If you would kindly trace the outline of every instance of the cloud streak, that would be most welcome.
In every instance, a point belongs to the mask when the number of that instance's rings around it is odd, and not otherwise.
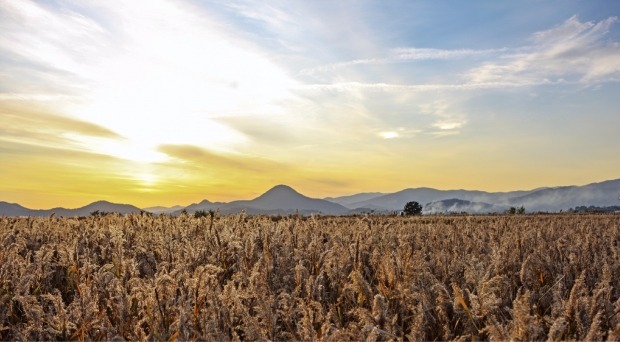
[[[417,111],[414,106],[405,105],[410,108],[407,112],[418,117],[424,113],[429,113],[436,118],[423,130],[437,137],[453,136],[461,133],[474,113],[463,109],[451,114],[440,108],[425,110],[444,100],[438,98],[451,97],[456,104],[492,91],[527,91],[537,87],[573,89],[620,80],[620,43],[611,41],[606,38],[613,25],[617,23],[617,17],[610,17],[597,22],[582,22],[574,15],[554,28],[533,33],[527,42],[512,48],[476,49],[395,48],[387,50],[387,55],[330,64],[302,70],[300,76],[309,77],[310,81],[294,89],[296,93],[317,102],[333,97],[344,100],[351,98],[364,104],[383,93],[388,98],[407,98],[413,102],[423,102]],[[385,67],[398,73],[404,70],[414,75],[424,73],[426,68],[432,67],[435,73],[429,76],[403,78],[402,82],[366,81],[361,70],[369,67]],[[383,138],[394,139],[399,134],[389,128],[379,133]],[[376,113],[375,117],[379,122],[384,114]],[[408,80],[418,78],[418,82],[412,83]],[[324,80],[318,83],[311,81],[316,79]]]
[[[289,97],[288,87],[296,83],[253,46],[235,36],[213,19],[207,9],[192,3],[180,1],[155,0],[146,2],[137,1],[120,5],[64,2],[57,7],[28,1],[3,4],[0,9],[4,32],[0,37],[0,53],[13,58],[0,58],[0,72],[8,77],[0,78],[0,101],[20,101],[53,107],[65,116],[106,128],[121,135],[133,145],[140,145],[144,153],[152,153],[157,144],[207,144],[217,150],[234,150],[237,144],[245,142],[243,136],[210,118],[257,111],[271,112],[279,110],[277,101]],[[109,141],[82,139],[81,144],[118,156],[119,147],[111,147]]]
[[[313,76],[322,73],[337,71],[339,69],[358,66],[402,63],[420,61],[447,60],[456,60],[470,58],[484,58],[500,56],[509,51],[507,48],[478,50],[472,49],[460,49],[450,50],[444,49],[403,47],[389,50],[386,57],[380,57],[361,59],[356,59],[351,61],[339,62],[301,70],[299,75],[306,76]]]
[[[322,84],[310,84],[305,87],[333,91],[421,91],[497,89],[530,86],[568,84],[591,84],[618,80],[620,69],[620,43],[604,40],[611,28],[617,21],[617,17],[612,17],[596,22],[582,22],[574,15],[556,28],[534,33],[531,38],[531,44],[513,48],[481,49],[457,49],[451,50],[427,48],[396,48],[388,51],[387,57],[376,57],[329,64],[302,70],[300,76],[313,76],[332,73],[339,75],[338,70],[370,65],[388,65],[396,63],[414,63],[411,67],[415,69],[415,63],[425,61],[453,61],[460,72],[440,73],[434,78],[444,80],[442,82],[411,84],[397,84],[385,82],[336,81]]]
[[[469,90],[511,88],[540,85],[565,84],[570,83],[562,80],[559,80],[554,82],[547,79],[537,81],[533,80],[528,82],[520,81],[511,82],[507,81],[474,82],[447,84],[438,83],[436,84],[408,84],[374,83],[352,82],[340,82],[328,84],[311,84],[296,88],[301,91],[308,90],[313,90],[337,92],[365,91],[376,92],[432,92],[444,90]]]
[[[20,103],[4,102],[0,104],[0,120],[4,124],[0,128],[0,141],[4,141],[8,143],[16,143],[37,146],[47,146],[51,145],[61,148],[81,149],[74,140],[70,138],[71,135],[76,136],[95,137],[93,138],[116,140],[123,140],[124,138],[117,133],[105,127],[89,122],[51,113],[46,113],[44,109],[40,109]]]
[[[502,61],[488,62],[466,73],[471,81],[478,83],[505,81],[517,84],[577,82],[583,84],[592,84],[602,82],[617,81],[620,70],[620,46],[618,42],[610,42],[604,39],[610,29],[617,21],[617,17],[611,17],[598,22],[580,22],[577,16],[573,16],[557,27],[547,30],[535,33],[532,38],[533,44],[522,48],[524,52],[517,54]]]
[[[197,169],[212,170],[216,170],[220,172],[252,173],[261,172],[269,172],[275,170],[285,171],[290,169],[290,167],[282,163],[271,161],[267,159],[250,156],[223,154],[218,154],[197,146],[187,145],[160,145],[158,151],[164,153],[182,163],[188,163]]]

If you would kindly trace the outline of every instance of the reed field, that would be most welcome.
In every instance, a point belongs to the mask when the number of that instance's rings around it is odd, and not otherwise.
[[[620,340],[620,214],[572,215],[430,216],[404,217],[368,216],[349,217],[293,216],[280,217],[235,215],[197,218],[185,215],[174,217],[138,214],[126,216],[111,215],[82,218],[24,218],[0,217],[0,340],[319,340],[323,341],[364,340]]]

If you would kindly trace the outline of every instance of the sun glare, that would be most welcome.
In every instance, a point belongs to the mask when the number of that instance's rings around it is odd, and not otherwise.
[[[148,143],[148,141],[137,141],[126,139],[119,139],[101,138],[72,134],[65,134],[65,136],[73,140],[77,147],[86,151],[105,155],[133,162],[142,163],[153,163],[170,161],[167,155],[156,150],[156,146]]]
[[[296,83],[265,56],[249,47],[239,45],[219,29],[213,27],[201,17],[172,6],[165,11],[155,11],[139,15],[127,22],[125,29],[128,35],[126,48],[111,52],[92,66],[87,74],[93,79],[88,100],[73,108],[73,116],[107,127],[125,138],[128,142],[102,140],[93,146],[97,151],[126,159],[144,162],[160,161],[166,157],[157,152],[157,147],[166,144],[188,144],[222,152],[233,151],[237,145],[247,142],[248,138],[242,133],[220,122],[219,118],[230,116],[250,116],[272,115],[279,112],[278,102],[291,96],[289,91]]]
[[[142,173],[137,175],[137,179],[143,186],[147,187],[151,187],[156,184],[157,180],[157,178],[154,174],[148,173]]]

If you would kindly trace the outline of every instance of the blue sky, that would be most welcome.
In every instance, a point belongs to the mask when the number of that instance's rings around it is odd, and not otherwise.
[[[461,188],[502,191],[558,185],[583,184],[618,177],[620,61],[620,3],[613,1],[229,1],[156,0],[123,2],[75,1],[19,1],[0,4],[0,110],[0,176],[4,179],[0,199],[41,206],[54,203],[82,204],[91,200],[106,199],[147,205],[187,203],[205,198],[220,200],[251,197],[278,183],[286,183],[309,195],[319,197],[370,191],[394,191],[409,187]]]

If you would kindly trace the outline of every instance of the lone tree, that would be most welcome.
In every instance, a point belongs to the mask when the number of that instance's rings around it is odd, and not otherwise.
[[[409,216],[414,215],[421,215],[422,211],[422,205],[415,201],[407,202],[404,208],[403,211],[404,214]]]

